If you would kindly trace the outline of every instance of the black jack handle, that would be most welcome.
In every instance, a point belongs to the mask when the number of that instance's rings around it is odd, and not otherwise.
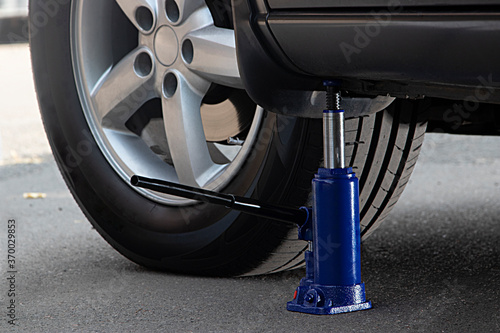
[[[231,194],[220,193],[171,182],[134,175],[130,179],[131,184],[138,187],[145,188],[159,192],[176,196],[220,205],[252,215],[271,219],[291,224],[302,226],[308,221],[309,215],[307,208],[292,208],[261,202],[254,199],[236,196]]]

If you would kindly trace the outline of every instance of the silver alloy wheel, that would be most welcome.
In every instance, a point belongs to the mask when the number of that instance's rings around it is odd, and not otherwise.
[[[75,81],[86,119],[93,135],[105,157],[117,173],[128,183],[131,176],[137,174],[217,190],[225,186],[238,172],[254,143],[264,110],[257,108],[245,131],[245,140],[241,145],[216,142],[222,136],[241,132],[245,127],[235,109],[227,100],[220,104],[221,113],[210,111],[219,105],[203,105],[203,99],[213,84],[236,88],[242,88],[237,65],[234,34],[233,30],[215,26],[209,9],[203,0],[97,0],[93,1],[77,0],[72,3],[71,46]],[[162,118],[150,121],[146,130],[139,135],[128,128],[125,123],[133,116],[150,100],[161,99]],[[115,38],[122,30],[110,22],[113,15],[125,15],[138,31],[137,45],[117,60],[113,58],[123,39]],[[166,204],[183,205],[192,202],[134,187],[136,191],[155,201]],[[221,124],[220,119],[234,119]]]

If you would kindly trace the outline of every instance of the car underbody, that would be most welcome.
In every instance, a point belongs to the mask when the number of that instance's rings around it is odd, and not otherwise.
[[[306,117],[321,117],[321,111],[314,102],[322,89],[321,79],[330,78],[341,79],[346,103],[352,98],[365,106],[366,113],[384,108],[372,103],[375,97],[389,103],[392,97],[408,99],[425,99],[431,110],[432,129],[455,133],[497,134],[500,127],[500,118],[494,107],[486,104],[500,104],[500,66],[497,60],[500,48],[494,41],[500,37],[500,1],[494,1],[329,1],[279,1],[254,0],[250,1],[234,1],[235,29],[241,76],[248,93],[258,104],[278,113]]]

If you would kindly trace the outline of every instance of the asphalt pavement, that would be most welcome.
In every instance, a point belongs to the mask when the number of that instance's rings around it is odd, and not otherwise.
[[[385,222],[362,246],[363,275],[368,297],[375,305],[372,310],[334,316],[316,316],[287,312],[286,307],[304,270],[250,278],[206,278],[176,275],[147,270],[127,260],[110,247],[93,229],[77,206],[62,179],[53,160],[42,126],[33,89],[27,44],[0,45],[0,332],[500,332],[500,137],[475,137],[428,134],[413,176],[399,203]],[[16,229],[14,273],[10,273],[8,231]],[[11,298],[15,300],[15,326],[8,324]],[[45,198],[27,199],[22,196],[29,192],[45,194]],[[7,295],[14,287],[15,297]]]

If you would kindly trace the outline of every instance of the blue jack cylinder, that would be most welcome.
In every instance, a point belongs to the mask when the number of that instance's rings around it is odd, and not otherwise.
[[[358,180],[351,167],[345,167],[344,156],[344,111],[339,109],[340,96],[338,92],[333,99],[331,85],[327,87],[327,108],[324,112],[324,146],[325,168],[320,168],[312,182],[314,202],[312,210],[312,223],[307,223],[299,229],[299,238],[312,242],[312,251],[306,251],[305,255],[306,267],[306,277],[302,279],[294,295],[294,299],[287,304],[287,310],[315,314],[335,314],[362,310],[371,308],[371,302],[366,300],[364,285],[361,280],[359,193]],[[335,106],[331,105],[333,100],[337,100]]]
[[[360,244],[359,211],[357,196],[358,196],[358,181],[350,167],[346,169],[320,169],[313,182],[314,201],[313,212],[313,241],[314,263],[314,283],[320,285],[350,286],[361,283]]]

